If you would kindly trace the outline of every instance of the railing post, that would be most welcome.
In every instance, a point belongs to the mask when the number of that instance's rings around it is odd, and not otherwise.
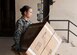
[[[67,43],[69,43],[69,31],[70,25],[70,21],[68,19],[68,29],[67,33],[68,31],[67,38]]]

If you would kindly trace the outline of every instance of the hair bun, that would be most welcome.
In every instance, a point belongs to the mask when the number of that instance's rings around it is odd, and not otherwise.
[[[20,9],[21,14],[23,15],[26,10],[26,12],[32,7],[30,7],[26,5],[24,6]]]

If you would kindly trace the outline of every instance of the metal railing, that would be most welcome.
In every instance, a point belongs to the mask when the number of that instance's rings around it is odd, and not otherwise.
[[[67,43],[69,43],[69,33],[71,33],[75,36],[77,37],[77,34],[75,33],[71,30],[70,29],[70,24],[71,24],[77,28],[77,25],[72,22],[69,20],[48,20],[51,22],[67,22],[68,24],[68,25],[67,29],[55,29],[55,31],[67,31]]]

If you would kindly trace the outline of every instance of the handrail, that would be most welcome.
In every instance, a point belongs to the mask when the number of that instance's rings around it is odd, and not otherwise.
[[[55,29],[55,31],[68,31],[67,37],[67,41],[69,44],[69,32],[70,32],[75,36],[77,37],[77,33],[76,35],[73,31],[70,30],[70,23],[76,27],[77,27],[77,25],[72,22],[69,20],[48,20],[50,21],[54,21],[58,22],[56,21],[60,22],[58,21],[62,22],[60,21],[64,22],[68,22],[68,28],[66,29]]]
[[[77,25],[72,22],[69,20],[69,22],[75,26],[76,28],[77,26]]]
[[[69,30],[71,33],[77,37],[77,35],[73,32],[70,30]]]
[[[48,20],[51,21],[70,21],[68,20]]]
[[[77,27],[77,25],[75,24],[69,20],[69,24],[70,23],[76,27]],[[77,34],[76,34],[70,30],[69,30],[71,33],[77,37]]]
[[[55,29],[53,30],[60,31],[68,31],[68,29]]]

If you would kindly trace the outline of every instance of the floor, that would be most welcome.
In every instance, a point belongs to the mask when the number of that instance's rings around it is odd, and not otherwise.
[[[15,55],[11,50],[11,46],[13,43],[12,37],[0,37],[0,55]]]
[[[0,37],[0,55],[19,55],[17,54],[11,50],[11,46],[12,46],[14,42],[13,41],[13,37]]]
[[[19,55],[17,54],[11,50],[11,46],[13,45],[13,37],[0,37],[0,55]],[[64,43],[62,44],[61,44],[60,48],[58,50],[56,55],[77,55],[77,47],[73,45],[70,43]],[[76,39],[76,41],[75,41],[77,44],[77,40],[75,37],[73,40],[75,40]],[[22,53],[21,55],[23,55]],[[74,46],[74,47],[73,48],[73,46]]]

